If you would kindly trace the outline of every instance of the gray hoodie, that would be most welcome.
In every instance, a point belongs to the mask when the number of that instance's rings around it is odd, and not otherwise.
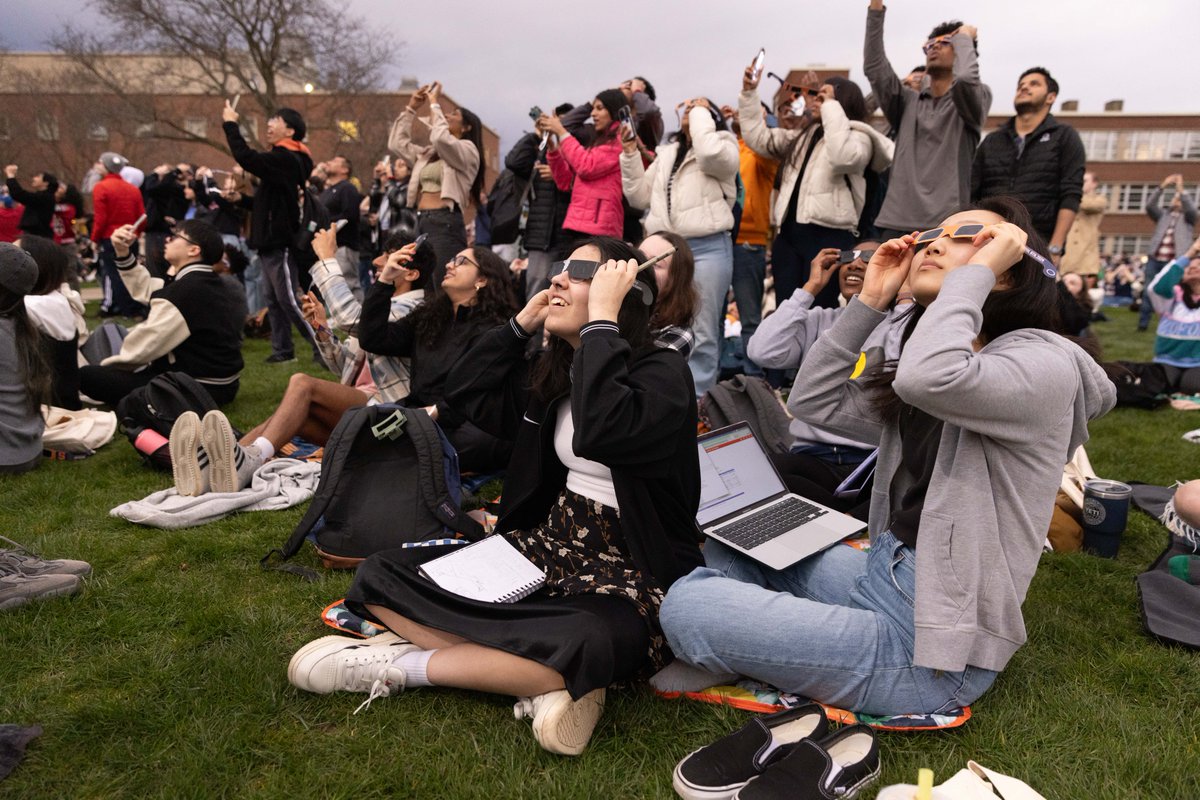
[[[1115,389],[1101,368],[1078,346],[1057,334],[1028,328],[1002,335],[977,352],[971,347],[981,328],[981,308],[996,280],[988,267],[968,264],[946,275],[937,300],[928,307],[902,352],[893,386],[901,400],[944,421],[936,462],[920,521],[917,548],[914,663],[919,666],[957,672],[969,665],[1000,671],[1027,637],[1020,608],[1039,560],[1064,463],[1088,439],[1087,423],[1115,406]],[[818,340],[805,360],[795,385],[802,394],[798,405],[809,421],[864,442],[879,442],[880,452],[871,503],[869,529],[872,536],[882,533],[892,511],[891,485],[902,455],[898,426],[882,423],[867,391],[846,376],[870,333],[887,316],[854,299],[829,333]]]

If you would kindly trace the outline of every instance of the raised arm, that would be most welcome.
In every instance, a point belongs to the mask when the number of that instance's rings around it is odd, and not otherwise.
[[[960,116],[968,126],[977,131],[984,127],[992,99],[991,89],[981,82],[977,57],[972,37],[969,33],[961,29],[950,38],[955,53],[954,68],[954,80],[950,93]]]
[[[394,322],[389,321],[391,295],[394,290],[394,284],[377,281],[366,292],[359,321],[358,334],[360,347],[370,353],[392,356],[412,356],[416,338],[415,328],[410,318],[406,317]]]
[[[412,128],[417,112],[411,107],[406,107],[393,123],[389,133],[388,148],[391,153],[405,161],[411,168],[420,156],[421,149],[412,142]]]
[[[864,71],[879,107],[892,127],[898,127],[903,113],[903,100],[906,90],[892,67],[886,55],[883,34],[884,30],[885,10],[881,0],[872,0],[869,7],[864,39]]]
[[[591,148],[584,148],[574,136],[568,136],[562,139],[558,153],[569,163],[575,175],[587,180],[594,180],[620,171],[621,144],[616,140]]]
[[[648,171],[644,166],[641,154],[635,149],[621,153],[620,162],[623,192],[631,207],[641,210],[649,207],[651,199],[652,189],[658,166],[662,162],[657,159],[651,164]]]
[[[474,143],[467,139],[461,139],[453,135],[449,130],[446,119],[440,104],[434,102],[431,106],[431,124],[430,141],[440,158],[449,166],[473,180],[480,164],[480,154]]]
[[[733,180],[738,172],[740,160],[736,139],[725,131],[718,132],[712,115],[704,107],[696,106],[689,113],[689,130],[698,165],[704,173],[722,182]]]
[[[873,149],[872,142],[867,134],[853,129],[840,103],[833,99],[827,99],[822,102],[820,112],[824,133],[823,138],[825,143],[824,152],[830,163],[835,175],[846,175],[861,174],[870,162]]]
[[[739,96],[738,112],[741,135],[747,146],[760,155],[772,159],[781,160],[787,152],[789,144],[800,133],[796,131],[789,131],[779,128],[767,128],[763,115],[758,94],[755,89],[744,89]]]
[[[510,439],[519,427],[529,401],[527,367],[524,352],[531,336],[514,319],[484,333],[451,369],[446,382],[447,391],[444,401],[450,408],[484,431],[500,438]]]

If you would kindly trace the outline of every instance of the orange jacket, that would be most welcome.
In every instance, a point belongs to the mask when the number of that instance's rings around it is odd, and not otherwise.
[[[766,245],[770,226],[771,203],[770,198],[779,164],[776,160],[764,157],[754,152],[739,138],[740,175],[744,188],[744,197],[742,215],[736,243],[743,244]]]

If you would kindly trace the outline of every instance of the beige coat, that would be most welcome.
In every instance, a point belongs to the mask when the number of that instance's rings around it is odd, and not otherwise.
[[[471,187],[480,164],[480,155],[474,143],[451,135],[441,105],[431,105],[430,134],[430,146],[419,147],[412,142],[412,126],[417,114],[407,107],[394,122],[389,135],[388,146],[392,153],[406,162],[411,168],[407,202],[411,208],[418,205],[421,170],[432,160],[435,153],[444,162],[441,197],[456,204],[463,210],[472,205]]]
[[[1066,245],[1060,266],[1060,273],[1077,273],[1087,275],[1098,274],[1100,266],[1100,254],[1099,250],[1100,224],[1107,206],[1107,198],[1093,192],[1082,197],[1079,209],[1067,237]]]

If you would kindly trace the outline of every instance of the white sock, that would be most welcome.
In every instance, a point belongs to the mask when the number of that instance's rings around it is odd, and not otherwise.
[[[401,656],[393,662],[405,672],[405,688],[427,687],[436,685],[429,680],[427,673],[427,667],[430,659],[437,650],[415,650]]]
[[[264,462],[269,460],[275,455],[275,449],[272,443],[264,437],[259,436],[253,443],[252,446],[256,447],[262,456]]]

